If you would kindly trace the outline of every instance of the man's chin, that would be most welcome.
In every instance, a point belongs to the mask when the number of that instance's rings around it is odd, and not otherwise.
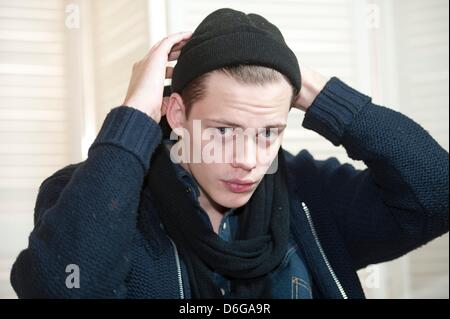
[[[223,207],[226,207],[231,209],[234,208],[238,208],[244,206],[250,200],[251,196],[254,193],[248,194],[249,193],[243,194],[239,194],[228,192],[226,193],[228,194],[221,194],[220,198],[217,199],[216,202],[217,203]]]

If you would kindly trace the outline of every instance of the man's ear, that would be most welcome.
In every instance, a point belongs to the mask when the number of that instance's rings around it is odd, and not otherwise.
[[[181,129],[183,128],[186,121],[186,110],[183,101],[182,97],[177,93],[172,93],[166,101],[165,106],[165,113],[167,121],[170,126],[172,130]]]

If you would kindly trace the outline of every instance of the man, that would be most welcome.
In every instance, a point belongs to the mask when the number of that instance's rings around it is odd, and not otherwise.
[[[60,170],[42,183],[35,208],[35,226],[26,249],[19,255],[11,273],[11,282],[19,297],[187,298],[364,298],[356,272],[360,268],[399,257],[448,231],[448,155],[424,129],[403,115],[372,103],[370,98],[356,91],[335,77],[328,79],[303,67],[301,77],[297,60],[277,28],[261,16],[222,8],[206,17],[193,34],[183,33],[170,36],[157,43],[143,60],[135,64],[128,92],[123,104],[109,113],[85,161]],[[336,145],[343,145],[352,159],[364,161],[368,169],[360,171],[333,159],[318,162],[305,150],[294,156],[280,148],[290,107],[305,110],[304,126],[315,131]],[[79,268],[79,286],[67,285],[67,266]],[[161,134],[160,120],[177,133],[175,140]],[[172,78],[171,94],[163,99],[164,78]],[[166,68],[167,61],[178,60],[175,69]],[[212,162],[204,160],[207,154],[217,156]]]

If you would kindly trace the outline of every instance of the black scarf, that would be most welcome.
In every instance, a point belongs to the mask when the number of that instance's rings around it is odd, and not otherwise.
[[[195,202],[178,179],[167,148],[161,143],[153,155],[147,182],[156,201],[156,205],[161,220],[169,236],[175,243],[187,267],[193,298],[222,298],[218,288],[214,285],[211,277],[213,270],[231,281],[231,293],[234,298],[271,298],[270,272],[274,270],[281,262],[287,250],[289,231],[289,204],[287,188],[285,182],[285,164],[282,147],[278,153],[278,171],[274,174],[266,174],[260,183],[247,204],[238,209],[239,228],[233,241],[226,241],[222,239],[202,220]]]

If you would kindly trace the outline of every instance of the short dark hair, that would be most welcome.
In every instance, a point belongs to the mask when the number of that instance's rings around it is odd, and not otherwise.
[[[186,108],[186,117],[189,117],[193,104],[203,98],[206,92],[206,88],[205,81],[215,72],[221,72],[244,84],[258,84],[260,85],[277,82],[284,79],[289,83],[292,88],[292,92],[291,107],[298,93],[297,89],[293,86],[286,76],[274,69],[267,67],[256,65],[237,65],[235,66],[230,66],[218,69],[204,74],[196,78],[187,84],[185,88],[182,90],[181,95]]]

